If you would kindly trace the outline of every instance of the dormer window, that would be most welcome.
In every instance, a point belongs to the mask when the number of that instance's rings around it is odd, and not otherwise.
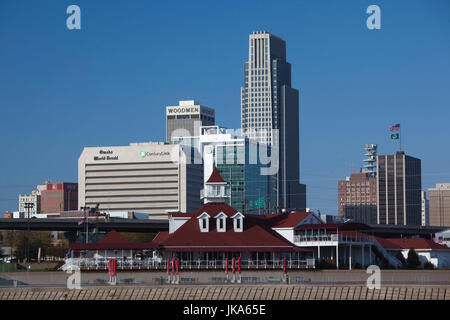
[[[214,217],[216,220],[216,224],[217,232],[226,232],[226,220],[227,216],[222,212],[220,213]]]
[[[230,217],[233,219],[233,227],[235,232],[243,232],[243,221],[244,215],[239,212],[237,212],[234,216]]]
[[[197,218],[199,221],[200,232],[209,232],[209,220],[210,216],[205,212],[204,213],[197,217]]]

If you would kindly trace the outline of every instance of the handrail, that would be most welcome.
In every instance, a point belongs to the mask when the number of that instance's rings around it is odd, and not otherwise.
[[[328,241],[351,242],[372,242],[371,236],[367,235],[344,235],[334,234],[330,234],[328,235],[294,235],[294,242],[307,242]]]
[[[72,266],[94,268],[103,267],[107,268],[109,259],[81,258],[69,258],[60,269],[65,270]],[[180,265],[181,269],[188,268],[201,268],[199,267],[210,269],[225,269],[225,261],[220,259],[214,259],[212,260],[180,260]],[[117,259],[117,268],[126,267],[136,267],[145,268],[152,267],[164,269],[166,268],[166,261],[150,261],[150,259],[146,260],[132,260],[130,259],[123,261],[123,259]],[[267,260],[253,260],[250,259],[246,260],[241,260],[241,267],[267,268],[268,266],[276,268],[283,267],[283,259]],[[286,259],[286,267],[290,268],[299,267],[313,267],[315,259],[302,259],[304,260]],[[232,263],[230,258],[228,261],[228,268],[231,272]]]

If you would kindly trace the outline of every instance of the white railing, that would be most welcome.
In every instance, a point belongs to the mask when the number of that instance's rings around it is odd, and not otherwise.
[[[167,270],[167,260],[157,261],[153,259],[139,260],[130,260],[117,259],[117,270],[136,269],[156,269]],[[91,270],[107,270],[109,259],[81,258],[69,258],[60,269],[61,270],[65,271],[72,266],[76,266],[80,268]],[[179,265],[180,270],[187,269],[193,270],[198,269],[225,269],[225,260],[180,260]],[[283,260],[277,259],[273,260],[241,260],[241,269],[274,269],[283,267]],[[315,267],[315,259],[295,260],[286,259],[286,268],[300,268],[304,267],[313,268]],[[232,259],[228,259],[228,269],[232,270]],[[235,268],[238,269],[238,261],[236,258],[235,263]],[[170,271],[172,267],[172,260],[170,260]]]
[[[328,235],[294,235],[294,242],[328,242],[332,241],[336,242],[367,242],[372,243],[371,236],[367,235],[350,235],[330,234]]]
[[[208,197],[213,197],[211,198],[218,197],[228,197],[232,194],[231,193],[230,189],[222,190],[214,190],[206,189],[208,190],[202,189],[200,191],[200,196],[201,198]]]

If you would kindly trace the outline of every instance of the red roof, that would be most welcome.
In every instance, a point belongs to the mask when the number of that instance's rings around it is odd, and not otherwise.
[[[160,231],[156,236],[152,241],[152,242],[160,244],[161,243],[165,241],[170,235],[168,231]]]
[[[281,213],[265,215],[266,219],[270,219],[272,227],[275,228],[292,228],[296,226],[300,223],[312,213],[310,212],[292,212],[288,213]]]
[[[238,211],[226,203],[222,202],[210,202],[206,204],[205,204],[196,211],[192,216],[196,217],[200,215],[205,212],[209,214],[211,217],[215,217],[218,214],[222,212],[229,217],[231,217],[235,215]]]
[[[210,177],[207,181],[206,183],[226,183],[226,182],[221,176],[219,170],[215,167],[214,166],[212,173]]]
[[[436,243],[431,240],[426,239],[422,238],[390,238],[388,239],[376,237],[377,241],[385,248],[392,249],[408,249],[412,248],[417,249],[425,249],[450,250],[450,248],[446,246]]]
[[[193,218],[186,222],[178,229],[166,240],[161,243],[161,246],[168,250],[175,251],[198,250],[219,250],[223,251],[238,250],[255,251],[268,250],[266,251],[280,250],[293,251],[291,250],[310,251],[297,248],[287,240],[270,228],[270,224],[259,217],[251,215],[246,215],[243,224],[244,228],[243,232],[234,232],[232,220],[228,219],[225,232],[217,232],[215,220],[211,219],[209,225],[209,232],[200,232],[199,223],[197,219]],[[213,205],[213,208],[217,209],[222,205],[237,211],[223,203],[209,203],[204,206]],[[212,216],[211,212],[205,210],[208,214]],[[224,212],[229,216],[229,212]]]
[[[129,243],[131,242],[124,237],[118,232],[114,230],[112,230],[103,237],[102,239],[97,242],[97,244],[118,244]]]

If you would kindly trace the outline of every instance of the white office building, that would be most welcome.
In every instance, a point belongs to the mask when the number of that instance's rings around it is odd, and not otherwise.
[[[23,215],[22,216],[27,218],[29,213],[30,217],[31,217],[35,216],[40,213],[41,195],[41,191],[45,189],[46,185],[38,185],[35,190],[32,190],[31,194],[20,194],[19,197],[19,208],[18,213]],[[25,205],[26,203],[30,203],[32,204],[32,208],[27,209]]]
[[[79,159],[78,177],[79,203],[79,208],[86,206],[95,207],[98,203],[100,212],[137,212],[149,214],[149,218],[167,218],[167,213],[179,211],[188,212],[200,207],[200,193],[203,183],[203,166],[199,164],[192,164],[186,160],[187,155],[190,155],[191,149],[180,145],[170,145],[163,142],[149,142],[147,143],[132,143],[128,146],[90,147],[85,147]]]

